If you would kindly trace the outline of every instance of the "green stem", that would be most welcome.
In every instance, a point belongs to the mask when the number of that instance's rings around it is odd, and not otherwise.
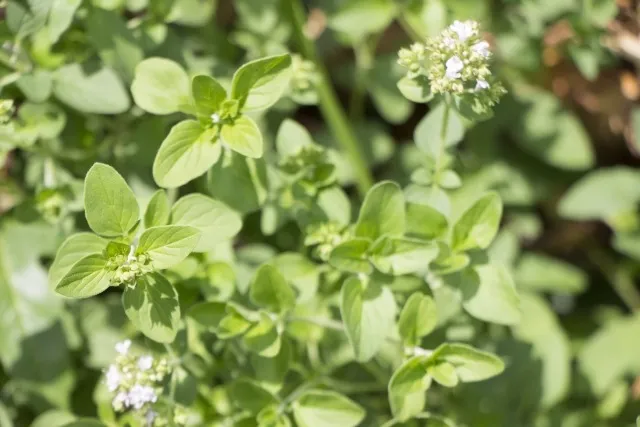
[[[363,120],[366,90],[369,83],[369,75],[374,64],[374,55],[379,39],[379,34],[368,40],[361,41],[358,45],[354,46],[355,58],[354,88],[351,99],[349,109],[351,119],[357,122]]]
[[[288,4],[295,35],[298,40],[302,54],[314,63],[319,74],[316,90],[318,94],[320,109],[337,142],[348,157],[355,173],[356,184],[359,192],[364,195],[371,186],[373,181],[367,162],[361,150],[356,136],[350,125],[343,108],[339,103],[330,81],[327,71],[319,57],[314,44],[304,33],[305,14],[303,5],[300,0],[284,0]]]
[[[446,142],[447,130],[449,122],[450,110],[451,110],[450,99],[447,93],[444,99],[445,107],[438,150],[438,153],[435,160],[434,171],[432,186],[433,187],[437,186],[440,180],[441,170],[443,166],[443,162],[446,152]]]

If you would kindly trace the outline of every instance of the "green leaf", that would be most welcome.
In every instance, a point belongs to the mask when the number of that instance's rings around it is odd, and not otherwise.
[[[422,337],[426,336],[434,330],[438,322],[438,315],[436,303],[432,298],[419,292],[415,292],[410,296],[400,314],[398,322],[399,331],[407,346],[414,346],[418,345]]]
[[[468,313],[477,318],[482,320],[500,324],[511,325],[517,324],[520,320],[520,301],[508,269],[501,264],[490,264],[476,265],[460,273],[461,277],[460,287],[463,295],[463,306]]]
[[[301,394],[292,404],[294,418],[298,427],[333,427],[337,426],[346,427],[356,427],[364,418],[366,413],[362,407],[346,397],[333,391],[321,390],[308,390]]]
[[[514,273],[516,283],[520,288],[536,292],[552,292],[562,294],[574,294],[583,292],[587,286],[588,278],[587,274],[577,267],[570,263],[541,254],[527,252],[520,259]]]
[[[292,353],[291,346],[286,339],[283,339],[280,347],[280,351],[273,357],[262,357],[253,352],[250,356],[250,362],[255,372],[255,377],[260,383],[271,386],[275,389],[282,385],[288,372],[291,367],[292,357]]]
[[[47,100],[51,96],[53,85],[53,77],[51,72],[38,69],[29,74],[23,74],[16,82],[16,84],[27,98],[30,102],[41,103]]]
[[[417,146],[423,151],[431,156],[435,159],[439,159],[443,154],[443,148],[452,146],[460,142],[464,136],[465,130],[461,120],[455,111],[443,102],[441,102],[435,108],[431,109],[423,119],[417,125],[414,132],[414,139]],[[447,117],[447,128],[443,129],[445,114]]]
[[[234,151],[247,157],[254,158],[258,158],[262,157],[263,151],[263,139],[260,130],[254,121],[248,117],[244,116],[240,116],[231,123],[223,125],[220,135],[223,142]]]
[[[289,84],[291,76],[291,58],[289,54],[284,54],[255,60],[245,64],[234,74],[232,85],[231,97],[240,101],[241,112],[253,112],[263,110],[270,107],[277,102]]]
[[[502,203],[499,196],[495,193],[491,192],[482,197],[478,200],[466,211],[462,215],[454,226],[452,234],[452,249],[459,252],[477,248],[486,249],[496,236],[499,227],[502,214]]]
[[[581,347],[578,354],[578,365],[581,373],[583,373],[596,396],[602,396],[619,380],[638,373],[640,368],[640,364],[636,356],[640,348],[640,343],[636,338],[640,333],[640,314],[633,315],[612,320],[598,330],[587,339]]]
[[[120,174],[113,167],[100,163],[95,163],[87,173],[84,185],[84,197],[85,215],[88,223],[92,230],[98,234],[109,237],[124,236],[138,223],[140,213],[138,204],[134,194]]]
[[[504,364],[500,358],[490,353],[479,350],[465,344],[447,343],[438,347],[431,356],[431,360],[439,363],[443,361],[447,362],[453,365],[460,381],[465,382],[472,382],[481,381],[496,376],[503,372],[504,368]]]
[[[209,172],[207,179],[207,189],[212,196],[221,201],[240,213],[244,214],[258,210],[263,204],[267,197],[267,173],[265,163],[239,155],[230,150],[225,150],[222,159]]]
[[[170,343],[175,339],[180,319],[180,307],[176,290],[164,277],[157,273],[153,273],[139,278],[133,287],[127,286],[123,294],[123,305],[126,314],[133,324],[137,328],[146,336],[155,341],[163,343]]]
[[[430,88],[430,84],[426,76],[420,75],[414,78],[404,77],[398,81],[397,86],[402,95],[412,102],[421,103],[428,103],[433,97]]]
[[[92,254],[82,258],[73,265],[57,284],[55,291],[64,296],[74,298],[87,298],[101,293],[110,286],[110,276],[109,272],[106,268],[106,260],[102,254]]]
[[[281,124],[278,130],[276,138],[276,146],[278,154],[282,157],[291,155],[295,155],[304,147],[312,146],[315,144],[309,131],[299,123],[291,119],[286,118]]]
[[[203,327],[214,332],[218,327],[223,318],[227,315],[227,304],[223,302],[213,301],[209,301],[196,304],[191,307],[187,313],[187,316]]]
[[[54,73],[53,93],[63,103],[77,110],[85,113],[106,114],[119,114],[128,110],[130,106],[130,99],[122,82],[114,71],[109,68],[103,67],[96,71],[85,72],[80,64],[70,64],[60,68]]]
[[[252,324],[246,317],[244,311],[242,311],[232,305],[228,304],[226,308],[228,314],[223,318],[221,319],[216,332],[217,336],[221,339],[229,339],[245,333],[250,328]]]
[[[368,191],[361,208],[355,230],[355,236],[367,238],[374,240],[384,235],[399,236],[403,234],[405,230],[405,206],[404,196],[401,189],[395,182],[385,181],[375,185]]]
[[[340,270],[355,273],[364,273],[369,275],[373,270],[369,261],[367,252],[372,243],[366,239],[352,239],[344,242],[335,247],[330,254],[329,263],[334,267]]]
[[[347,36],[352,44],[362,40],[369,34],[381,33],[393,20],[396,12],[396,6],[392,0],[349,0],[340,3],[339,9],[329,17],[329,27]]]
[[[426,392],[430,386],[431,382],[431,378],[427,373],[425,356],[415,356],[402,364],[394,373],[390,380],[388,387],[388,391],[389,401],[394,419],[401,421],[405,421],[415,416],[423,411],[426,403]]]
[[[445,235],[448,229],[448,220],[442,213],[430,206],[416,203],[407,203],[406,210],[406,231],[407,235],[423,239],[430,240],[442,237]]]
[[[434,242],[429,242],[413,239],[389,237],[384,236],[374,244],[370,250],[370,257],[371,261],[376,268],[383,273],[394,275],[401,275],[425,271],[430,263],[438,256],[438,245]]]
[[[135,254],[147,254],[151,259],[152,266],[157,270],[169,268],[183,261],[193,250],[201,237],[200,231],[193,227],[174,225],[153,227],[144,231],[140,238],[139,244]]]
[[[48,38],[51,44],[55,44],[66,30],[71,26],[75,14],[82,1],[80,0],[53,0],[46,28],[48,34]]]
[[[76,262],[88,255],[93,254],[100,254],[106,247],[107,241],[91,233],[78,233],[70,236],[64,241],[58,250],[55,258],[49,269],[49,282],[51,289],[55,289],[60,280],[65,276]]]
[[[132,84],[131,89],[135,103],[142,109],[151,113],[161,115],[169,114],[179,111],[186,105],[191,104],[190,87],[190,81],[188,75],[180,65],[173,61],[164,58],[153,57],[144,60],[135,67],[135,77]]]
[[[123,20],[119,12],[106,10],[97,7],[91,8],[86,21],[87,35],[89,43],[93,46],[104,63],[112,67],[117,71],[129,82],[133,79],[136,66],[144,57],[144,53],[141,47],[134,37],[132,32],[127,26],[126,21]]]
[[[38,416],[30,426],[31,427],[63,427],[75,420],[75,416],[67,412],[59,410],[50,410]]]
[[[248,379],[242,378],[231,383],[229,387],[229,396],[234,405],[251,413],[256,414],[266,407],[273,404],[277,403],[276,397],[267,390],[258,384]]]
[[[387,54],[376,58],[369,75],[368,85],[371,98],[376,109],[387,122],[394,124],[400,124],[406,122],[413,111],[414,106],[398,92],[398,80],[402,78],[406,74],[406,70],[397,63],[397,55],[393,54]]]
[[[212,77],[205,75],[199,75],[192,78],[191,87],[192,94],[198,114],[207,117],[215,113],[219,113],[222,103],[226,100],[227,96],[226,91],[222,85]]]
[[[266,313],[260,313],[260,321],[249,329],[243,337],[243,341],[249,350],[254,352],[263,357],[269,358],[274,357],[279,353],[282,341],[277,325],[271,317]]]
[[[151,198],[146,208],[144,215],[144,225],[146,229],[151,227],[168,225],[171,209],[170,202],[165,191],[160,189],[155,192]]]
[[[459,381],[456,369],[453,365],[447,362],[441,362],[436,364],[429,366],[428,371],[435,381],[442,385],[446,387],[455,387]]]
[[[376,281],[370,278],[367,284],[355,277],[351,277],[342,285],[340,310],[347,334],[357,360],[363,362],[370,360],[378,351],[393,328],[396,314],[396,304],[392,292],[387,288],[382,286]]]
[[[640,170],[628,167],[619,166],[608,168],[603,168],[590,173],[581,179],[570,188],[560,201],[558,211],[561,216],[569,219],[580,220],[611,220],[617,215],[633,211],[640,202]]]
[[[212,250],[222,242],[231,239],[239,232],[242,227],[242,220],[239,214],[220,202],[200,194],[191,194],[179,199],[172,208],[171,215],[171,220],[172,224],[190,226],[198,229],[201,233],[200,239],[194,250],[196,252],[206,252]]]
[[[250,295],[252,302],[258,306],[269,310],[273,312],[282,312],[294,307],[295,303],[295,293],[284,277],[280,274],[276,268],[268,264],[265,264],[259,267],[250,286]]]
[[[186,120],[174,125],[160,147],[153,163],[153,178],[159,186],[167,188],[175,188],[187,183],[203,174],[219,160],[221,152],[221,146],[215,138],[215,129],[204,129],[199,122],[192,120]]]

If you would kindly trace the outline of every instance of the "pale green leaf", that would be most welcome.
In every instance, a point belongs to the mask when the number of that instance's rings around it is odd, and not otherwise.
[[[49,284],[53,290],[60,281],[68,272],[76,262],[88,255],[93,254],[101,254],[106,247],[107,241],[94,234],[84,232],[71,235],[64,241],[58,250],[55,258],[49,269]]]
[[[172,224],[190,226],[198,229],[201,233],[201,237],[194,250],[196,252],[204,252],[212,250],[219,244],[234,237],[240,230],[242,226],[242,220],[239,214],[220,202],[200,194],[191,194],[179,199],[172,208],[171,215],[171,220]]]
[[[226,91],[222,85],[212,77],[205,75],[197,75],[192,79],[191,86],[192,94],[198,114],[205,116],[209,116],[215,113],[219,113],[222,104],[227,97]]]
[[[504,362],[496,356],[490,353],[479,350],[466,344],[446,343],[438,347],[430,357],[435,362],[445,361],[451,364],[455,367],[459,380],[463,382],[472,382],[481,381],[492,377],[498,375],[504,371]]]
[[[203,174],[219,160],[221,152],[221,145],[215,138],[215,131],[211,129],[204,129],[199,122],[192,120],[186,120],[174,125],[157,152],[153,165],[153,173],[154,179],[159,186],[167,188],[175,188],[187,183]]]
[[[372,243],[366,239],[351,239],[341,243],[332,250],[329,259],[329,263],[334,267],[343,271],[355,273],[363,273],[367,274],[372,272],[372,268],[368,258],[367,252]]]
[[[171,208],[169,200],[165,191],[161,189],[155,192],[151,198],[146,208],[143,219],[144,219],[144,226],[148,228],[156,226],[163,226],[168,224],[171,211]]]
[[[253,303],[259,306],[274,312],[281,312],[293,308],[295,304],[295,295],[294,291],[277,269],[270,264],[263,264],[257,271],[250,285],[250,296]]]
[[[431,382],[431,378],[427,372],[425,356],[415,356],[402,364],[394,373],[390,380],[388,387],[388,391],[389,401],[394,418],[400,421],[408,420],[424,410],[426,399],[426,392],[430,386]]]
[[[131,89],[136,105],[148,112],[161,115],[173,113],[179,111],[183,106],[191,103],[190,88],[190,81],[188,75],[180,65],[175,62],[164,58],[154,57],[143,60],[135,67],[135,77],[132,84]]]
[[[365,411],[361,406],[344,396],[333,391],[321,390],[308,390],[303,393],[292,403],[294,419],[299,427],[333,427],[337,426],[346,427],[355,427],[365,418]]]
[[[123,296],[123,304],[126,315],[136,327],[145,335],[152,340],[163,343],[170,343],[175,339],[180,319],[180,307],[176,290],[161,274],[153,273],[142,277],[132,286],[126,287]]]
[[[405,200],[401,189],[395,182],[385,181],[375,185],[369,190],[362,205],[356,225],[355,232],[356,236],[374,240],[384,235],[395,236],[399,236],[403,234],[405,230]]]
[[[497,234],[502,214],[502,203],[499,196],[495,193],[491,192],[478,199],[457,221],[453,228],[452,241],[452,249],[456,251],[464,251],[477,248],[484,249],[489,246]]]
[[[392,292],[387,288],[380,285],[377,281],[370,279],[366,284],[356,277],[351,277],[342,285],[340,310],[347,335],[352,346],[357,360],[363,362],[370,360],[377,353],[394,326],[397,307]]]
[[[426,271],[431,261],[435,259],[438,254],[438,246],[433,242],[426,242],[421,240],[404,238],[390,237],[385,236],[378,240],[370,249],[370,257],[371,261],[376,268],[383,273],[394,275],[403,275],[422,271]]]
[[[250,112],[264,110],[277,102],[289,84],[291,76],[291,58],[289,54],[284,54],[255,60],[245,64],[237,70],[233,77],[231,97],[240,101],[241,111],[246,112]]]
[[[231,123],[223,125],[220,134],[221,140],[232,150],[247,157],[254,158],[258,158],[262,157],[263,151],[263,139],[260,130],[254,121],[248,117],[244,116],[240,116]]]
[[[402,310],[399,317],[398,324],[399,331],[405,342],[409,346],[415,346],[419,344],[421,338],[427,335],[433,331],[437,325],[438,321],[438,316],[437,307],[434,299],[419,292],[415,292],[410,296]]]
[[[56,287],[56,292],[64,296],[72,298],[87,298],[101,293],[110,286],[110,274],[106,267],[106,260],[102,254],[92,254],[82,258],[73,265],[62,279],[58,283]]]
[[[174,225],[150,227],[140,237],[139,244],[136,250],[136,254],[145,254],[150,257],[152,266],[157,270],[169,268],[183,261],[193,250],[196,246],[201,235],[200,231],[193,227]]]
[[[122,236],[126,235],[138,222],[140,213],[137,201],[132,191],[120,174],[113,167],[100,163],[95,163],[86,175],[84,187],[84,202],[86,219],[92,230],[98,234],[109,237]]]

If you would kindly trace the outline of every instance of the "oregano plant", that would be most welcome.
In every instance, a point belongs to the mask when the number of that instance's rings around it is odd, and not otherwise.
[[[634,97],[628,50],[621,95],[601,103],[588,82],[610,63],[613,33],[640,16],[629,4],[621,16],[605,1],[454,2],[443,0],[260,0],[208,1],[186,0],[9,0],[1,2],[0,91],[0,427],[640,427],[640,349],[638,345],[640,298],[636,284],[640,263],[640,175],[630,160],[600,168],[590,140],[594,129],[583,125],[584,115]],[[605,122],[633,134],[618,112]],[[635,110],[626,103],[620,108],[635,118]]]

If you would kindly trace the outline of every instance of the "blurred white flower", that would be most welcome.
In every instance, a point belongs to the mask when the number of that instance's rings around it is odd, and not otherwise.
[[[153,362],[153,357],[149,355],[144,355],[146,356],[141,356],[138,360],[137,364],[139,369],[142,371],[145,371],[152,368]]]
[[[156,392],[153,387],[149,386],[142,386],[137,384],[132,387],[128,393],[127,398],[127,405],[136,409],[141,409],[145,404],[150,403],[155,403],[157,400],[157,396]]]
[[[127,340],[120,342],[115,345],[115,349],[119,354],[123,355],[127,354],[131,346],[131,340],[127,339]]]
[[[445,76],[450,79],[460,78],[461,74],[460,73],[464,67],[464,64],[461,59],[457,56],[453,56],[448,60],[445,65],[446,67],[446,71]]]
[[[472,51],[479,54],[485,58],[487,58],[491,55],[489,43],[486,41],[481,41],[476,43],[471,47]]]
[[[476,30],[474,26],[472,21],[466,21],[462,22],[457,20],[452,24],[450,25],[449,29],[457,34],[459,41],[463,42],[476,34]]]
[[[122,379],[122,375],[118,368],[114,365],[110,365],[105,375],[106,379],[106,386],[110,392],[114,392],[119,386]]]
[[[218,113],[214,113],[210,116],[213,123],[216,124],[220,123],[221,118],[219,114]]]
[[[475,88],[476,92],[478,90],[484,90],[489,88],[490,86],[488,82],[484,80],[477,80],[477,82]]]

